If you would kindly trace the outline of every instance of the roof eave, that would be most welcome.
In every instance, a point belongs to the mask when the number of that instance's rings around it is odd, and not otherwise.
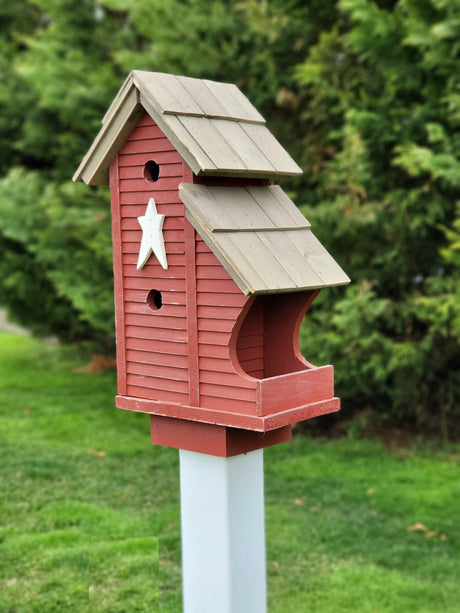
[[[144,112],[139,100],[138,91],[132,82],[132,78],[128,77],[117,96],[109,108],[103,120],[102,127],[73,177],[73,181],[81,181],[89,185],[109,184],[109,167],[111,162],[124,143]]]
[[[102,121],[102,127],[73,177],[73,181],[81,181],[90,185],[109,184],[109,165],[121,148],[143,113],[147,112],[158,125],[195,174],[199,176],[219,176],[275,179],[279,177],[302,175],[302,169],[292,160],[273,170],[268,163],[266,168],[235,167],[231,168],[219,167],[211,160],[209,155],[196,143],[191,147],[190,138],[175,115],[162,112],[148,87],[140,77],[139,71],[132,71],[127,78],[109,107]]]

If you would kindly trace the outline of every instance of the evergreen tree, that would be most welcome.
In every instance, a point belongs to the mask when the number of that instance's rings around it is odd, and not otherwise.
[[[323,144],[322,155],[317,156],[314,184],[319,202],[311,214],[317,228],[332,239],[332,248],[354,281],[338,301],[316,312],[317,327],[309,339],[320,357],[336,363],[339,392],[345,399],[345,405],[369,407],[383,417],[410,419],[429,426],[440,424],[445,434],[447,413],[452,417],[459,399],[460,346],[454,325],[459,316],[460,302],[445,299],[447,290],[459,284],[458,271],[442,249],[446,242],[445,228],[453,223],[460,186],[459,77],[460,4],[446,0],[408,0],[380,3],[363,0],[341,0],[339,17],[331,30],[323,33],[297,74],[311,98],[305,113],[314,129],[309,138]]]

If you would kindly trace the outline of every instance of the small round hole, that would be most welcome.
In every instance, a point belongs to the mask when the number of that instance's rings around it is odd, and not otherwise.
[[[143,174],[144,179],[149,182],[156,182],[159,178],[160,171],[160,167],[154,160],[150,160],[145,163]]]
[[[163,305],[163,301],[161,292],[155,289],[149,291],[148,296],[147,294],[146,302],[149,308],[154,311],[161,309]]]

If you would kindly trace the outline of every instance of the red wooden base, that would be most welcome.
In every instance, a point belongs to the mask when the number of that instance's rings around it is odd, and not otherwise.
[[[221,457],[229,457],[246,453],[290,440],[292,436],[292,426],[288,425],[268,432],[257,432],[235,428],[155,415],[151,415],[151,440],[154,444]]]
[[[165,403],[127,396],[116,396],[115,403],[118,408],[148,413],[161,416],[207,423],[260,432],[268,432],[303,420],[338,411],[340,407],[340,399],[335,397],[283,410],[262,416],[231,412],[173,403]]]

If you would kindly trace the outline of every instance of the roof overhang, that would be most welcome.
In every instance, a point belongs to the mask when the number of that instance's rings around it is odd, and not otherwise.
[[[186,216],[229,274],[245,294],[263,294],[302,291],[346,284],[350,282],[349,278],[313,234],[309,223],[291,200],[279,186],[235,187],[213,187],[200,184],[181,183],[179,193],[186,208]]]
[[[132,70],[103,118],[101,129],[73,177],[73,181],[82,181],[90,185],[109,184],[108,172],[111,161],[122,147],[141,116],[146,112],[150,115],[196,175],[273,178],[300,174],[303,172],[267,128],[263,118],[236,85],[159,73]]]

